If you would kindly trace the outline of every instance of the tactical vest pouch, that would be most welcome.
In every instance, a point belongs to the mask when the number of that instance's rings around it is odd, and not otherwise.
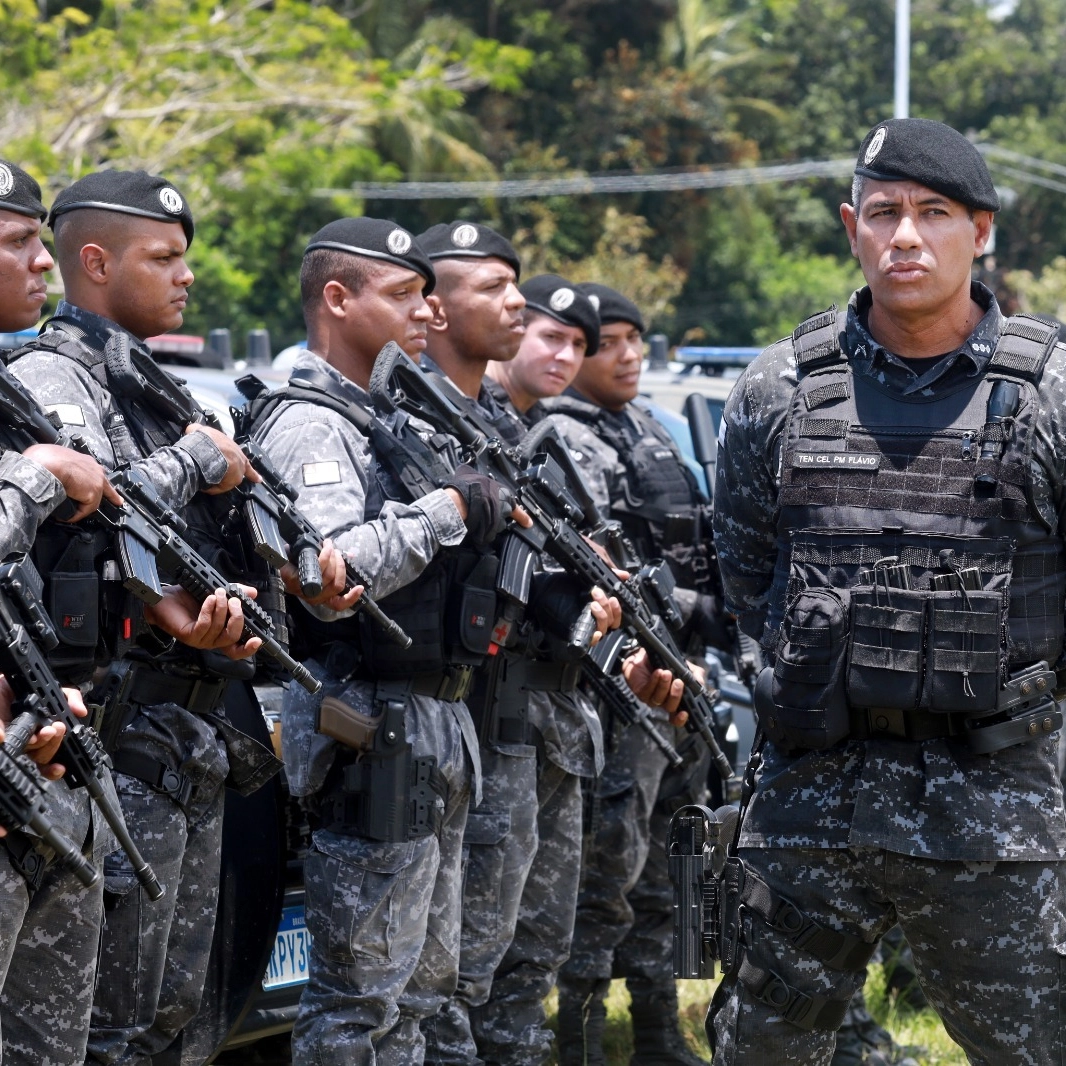
[[[469,575],[459,586],[457,594],[448,597],[446,615],[446,631],[463,651],[475,657],[474,662],[478,661],[488,653],[496,615],[496,595],[495,588],[498,563],[495,555],[483,555],[478,558]],[[452,662],[463,662],[465,657],[450,656]]]
[[[759,714],[760,724],[772,741],[785,748],[825,749],[843,739],[849,732],[849,715],[845,692],[845,669],[848,641],[849,594],[840,588],[802,588],[788,604],[780,633],[772,676],[772,708]]]
[[[53,572],[48,583],[47,612],[54,622],[59,639],[64,646],[76,648],[95,649],[99,636],[100,581],[96,572]]]
[[[918,708],[921,692],[921,670],[925,611],[929,593],[874,585],[864,585],[851,589],[851,644],[847,674],[847,694],[852,705],[859,707],[876,707],[909,710]]]
[[[921,706],[933,712],[952,712],[987,713],[996,710],[1000,685],[1005,622],[1004,597],[1000,592],[951,590],[930,592],[926,641],[926,663]]]

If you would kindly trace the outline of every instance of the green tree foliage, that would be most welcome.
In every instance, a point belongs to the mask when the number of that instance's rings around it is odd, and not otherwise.
[[[619,282],[674,339],[741,345],[774,338],[807,312],[845,299],[859,279],[837,217],[848,183],[824,180],[717,190],[517,200],[365,201],[347,189],[363,181],[661,171],[850,157],[865,129],[891,112],[895,0],[309,0],[0,0],[0,152],[33,169],[51,193],[74,177],[100,166],[146,167],[166,173],[184,189],[196,212],[199,234],[190,256],[198,275],[189,328],[269,326],[278,345],[302,333],[295,281],[303,243],[324,221],[361,210],[395,219],[415,230],[454,217],[481,219],[518,238],[529,272],[547,268]],[[1047,163],[1041,186],[1024,176],[1032,166],[1001,154],[987,156],[1006,203],[997,225],[996,269],[985,275],[1031,307],[1056,307],[1066,229],[1066,159],[1066,0],[912,0],[912,113],[944,120],[995,146]]]

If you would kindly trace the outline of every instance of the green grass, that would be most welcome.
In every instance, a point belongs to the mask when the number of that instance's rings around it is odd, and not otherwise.
[[[950,1039],[934,1011],[898,1011],[886,996],[884,975],[881,966],[873,965],[870,969],[865,989],[868,1008],[880,1023],[892,1032],[898,1044],[922,1048],[922,1054],[912,1053],[923,1066],[966,1066],[967,1060],[961,1049]],[[632,1047],[629,1013],[629,998],[624,981],[616,980],[612,984],[608,999],[608,1018],[605,1039],[606,1061],[613,1066],[627,1066]],[[682,981],[678,983],[681,1025],[692,1049],[706,1058],[710,1058],[703,1025],[705,1012],[716,982]],[[554,1028],[556,1001],[554,992],[548,1002],[549,1019]]]

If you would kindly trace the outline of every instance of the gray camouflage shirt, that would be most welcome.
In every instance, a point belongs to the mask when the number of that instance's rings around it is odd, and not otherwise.
[[[46,468],[14,451],[7,451],[0,458],[0,560],[13,552],[27,552],[32,544],[39,526],[66,497],[62,484]]]
[[[763,747],[764,762],[741,835],[741,847],[876,847],[912,856],[957,861],[1036,860],[1066,857],[1066,815],[1056,762],[1057,735],[1041,741],[1010,747],[987,756],[954,753],[943,739],[920,742],[885,740],[843,743],[825,751],[786,757],[770,742]],[[777,553],[777,494],[785,423],[797,377],[790,337],[769,347],[742,373],[727,403],[720,435],[715,498],[715,536],[727,601],[747,633],[761,637]],[[971,295],[987,312],[967,342],[920,374],[874,341],[863,324],[871,299],[868,288],[855,293],[849,303],[844,344],[855,373],[870,375],[898,393],[934,392],[985,370],[1004,321],[992,293],[975,283]],[[1066,535],[1066,353],[1061,345],[1050,356],[1039,388],[1044,403],[1033,439],[1033,463],[1041,512],[1057,516],[1060,530]]]
[[[283,477],[299,490],[299,508],[336,547],[349,556],[373,585],[375,598],[382,598],[417,579],[441,547],[458,546],[467,534],[466,526],[445,490],[436,490],[409,505],[387,500],[377,518],[364,520],[374,456],[366,438],[340,413],[310,401],[294,400],[282,403],[257,432],[258,439]],[[336,741],[315,732],[315,714],[323,693],[313,697],[291,685],[286,697],[283,734],[286,767],[292,793],[306,796],[320,788],[337,753]],[[475,771],[475,796],[480,797],[480,766],[476,733],[465,704],[434,701],[419,696],[415,701],[418,708],[433,706],[456,718]],[[346,683],[327,674],[324,691],[343,690],[346,703],[370,714],[373,708],[374,684],[357,680]],[[305,351],[297,358],[293,370],[312,369],[335,379],[348,390],[366,394],[313,352]],[[314,612],[325,620],[342,616],[318,607]],[[408,721],[409,739],[415,740],[414,717]],[[365,406],[373,407],[368,395]]]

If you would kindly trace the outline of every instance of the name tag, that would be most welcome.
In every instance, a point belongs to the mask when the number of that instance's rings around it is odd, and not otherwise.
[[[793,468],[830,468],[838,470],[853,470],[876,471],[879,467],[881,456],[876,454],[845,452],[795,452],[793,456]]]
[[[56,414],[64,425],[68,425],[85,426],[85,421],[84,414],[82,409],[79,405],[59,403],[48,407],[47,410]]]
[[[305,486],[309,487],[335,483],[339,483],[341,479],[340,475],[339,462],[335,461],[328,461],[315,463],[303,464],[302,468],[303,482]]]

